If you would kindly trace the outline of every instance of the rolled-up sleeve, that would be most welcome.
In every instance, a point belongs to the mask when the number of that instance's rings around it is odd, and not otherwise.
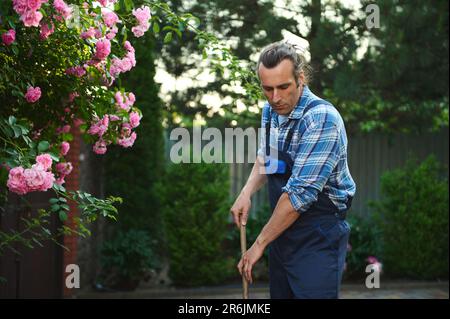
[[[295,155],[294,163],[292,174],[285,187],[281,190],[287,193],[291,203],[295,210],[299,213],[304,213],[317,200],[319,192],[321,191],[338,163],[339,157],[339,130],[337,125],[332,121],[325,120],[320,122],[312,122],[306,129],[301,137],[300,143]]]

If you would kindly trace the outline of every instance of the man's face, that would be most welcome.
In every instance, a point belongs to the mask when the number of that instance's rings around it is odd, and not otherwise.
[[[302,92],[302,86],[304,79],[303,74],[300,74],[299,79],[299,85],[298,87],[293,74],[293,64],[288,58],[279,63],[276,67],[268,69],[261,63],[258,70],[261,84],[264,94],[275,112],[281,115],[289,115],[297,104]]]

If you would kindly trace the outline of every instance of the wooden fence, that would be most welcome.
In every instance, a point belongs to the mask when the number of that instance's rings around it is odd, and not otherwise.
[[[408,159],[414,157],[420,161],[433,153],[439,161],[446,166],[448,176],[449,132],[447,127],[441,131],[433,133],[415,134],[398,134],[390,135],[375,133],[353,136],[349,136],[348,155],[348,161],[351,174],[357,185],[357,190],[352,206],[351,213],[359,214],[363,216],[369,214],[368,201],[380,199],[380,176],[386,171],[401,167]],[[245,183],[252,169],[252,163],[235,164],[230,164],[230,199],[236,197]],[[252,199],[252,209],[251,213],[254,217],[260,209],[268,205],[267,194],[267,188],[263,187]],[[177,141],[171,141],[166,137],[166,156],[169,160],[170,147]]]

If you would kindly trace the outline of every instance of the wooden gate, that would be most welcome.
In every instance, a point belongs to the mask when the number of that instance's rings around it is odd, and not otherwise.
[[[62,248],[53,242],[47,240],[42,247],[36,245],[31,249],[20,244],[14,244],[13,246],[20,254],[15,253],[9,249],[3,250],[3,255],[0,255],[0,298],[62,298]],[[9,199],[4,211],[0,213],[0,229],[4,232],[8,232],[13,229],[20,232],[25,227],[22,218],[29,216],[36,216],[38,209],[48,207],[48,201],[50,197],[50,193],[42,193],[30,193],[23,198],[29,203],[25,205],[21,199],[14,194],[10,195]],[[52,232],[57,229],[59,221],[53,213],[48,227]]]

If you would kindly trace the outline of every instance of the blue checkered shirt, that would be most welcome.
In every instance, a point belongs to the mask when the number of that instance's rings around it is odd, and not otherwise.
[[[293,161],[292,175],[282,190],[288,194],[291,203],[297,212],[304,213],[317,200],[319,192],[323,191],[336,206],[340,210],[345,210],[348,198],[354,196],[357,187],[350,174],[347,162],[347,137],[343,119],[333,106],[323,104],[315,106],[303,116],[303,111],[309,102],[318,98],[305,86],[298,104],[289,115],[287,120],[279,124],[278,115],[273,111],[271,112],[271,107],[267,102],[263,107],[261,127],[265,128],[271,114],[271,127],[278,130],[277,142],[279,151],[284,148],[288,130],[294,129],[291,142],[287,150]],[[265,144],[265,137],[262,133],[260,148],[258,152],[258,156],[264,156]],[[270,142],[272,148],[275,141]],[[271,138],[275,135],[271,133]]]

